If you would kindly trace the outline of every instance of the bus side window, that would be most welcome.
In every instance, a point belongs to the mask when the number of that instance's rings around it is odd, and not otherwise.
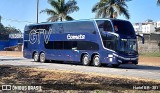
[[[92,35],[95,30],[95,28],[93,22],[87,21],[85,22],[74,22],[66,23],[63,25],[64,29],[64,33],[92,33]]]
[[[52,28],[52,33],[56,33],[56,31],[55,24],[52,24],[50,28],[51,30]]]
[[[112,32],[112,26],[110,22],[111,21],[105,21],[103,26],[104,30],[105,31]]]
[[[74,41],[64,41],[64,49],[71,49],[77,47],[77,44],[76,43],[78,42]]]
[[[79,28],[78,26],[79,30],[78,28],[79,32],[92,33],[95,31],[94,26],[94,24],[92,22],[88,21],[84,22],[79,22]]]
[[[106,20],[103,21],[101,20],[97,21],[96,20],[99,30],[101,31],[99,32],[105,31],[109,32],[113,32],[113,29],[110,21]]]
[[[64,49],[63,41],[54,41],[54,49]]]
[[[105,38],[107,39],[103,41],[105,47],[109,49],[115,50],[115,46],[116,42],[115,44],[116,40],[116,36],[110,36],[110,38]]]
[[[71,33],[71,29],[72,31],[74,26],[72,26],[72,24],[73,23],[66,23],[63,25],[64,31],[64,33]]]
[[[57,27],[57,31],[60,33],[63,33],[64,31],[63,24],[61,23],[59,23]]]

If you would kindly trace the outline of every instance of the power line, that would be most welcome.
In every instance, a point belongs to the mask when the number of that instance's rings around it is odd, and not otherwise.
[[[2,20],[6,20],[15,22],[24,23],[35,23],[35,22],[23,21],[15,19],[12,19],[1,17]]]

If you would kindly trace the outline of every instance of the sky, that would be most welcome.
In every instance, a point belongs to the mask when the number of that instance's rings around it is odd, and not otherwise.
[[[23,32],[25,25],[29,24],[36,23],[36,4],[37,0],[1,0],[0,5],[0,14],[2,17],[1,23],[5,26],[11,26],[21,30]],[[128,20],[133,23],[138,22],[143,22],[148,19],[151,19],[155,21],[160,21],[160,6],[157,6],[156,1],[158,0],[133,0],[129,2],[127,2],[128,8],[129,13],[131,18]],[[91,11],[92,7],[100,0],[76,0],[77,2],[77,4],[80,8],[80,10],[71,14],[70,14],[73,18],[77,20],[82,19],[86,19],[95,18],[95,13],[92,13]],[[40,11],[47,8],[53,8],[48,4],[47,0],[39,0],[39,11]],[[40,13],[39,16],[39,22],[46,22],[46,21],[49,16],[44,13]],[[124,16],[122,15],[117,17],[119,18],[117,19],[124,19],[126,20]]]

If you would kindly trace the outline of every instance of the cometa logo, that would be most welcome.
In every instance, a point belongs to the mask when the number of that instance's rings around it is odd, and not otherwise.
[[[74,35],[68,34],[67,37],[68,40],[77,39],[85,39],[85,35],[80,35],[82,34],[78,35]]]

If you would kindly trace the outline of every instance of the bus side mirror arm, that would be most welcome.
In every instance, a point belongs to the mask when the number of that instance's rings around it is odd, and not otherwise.
[[[140,35],[135,35],[141,38],[142,40],[142,44],[144,44],[144,37]]]

